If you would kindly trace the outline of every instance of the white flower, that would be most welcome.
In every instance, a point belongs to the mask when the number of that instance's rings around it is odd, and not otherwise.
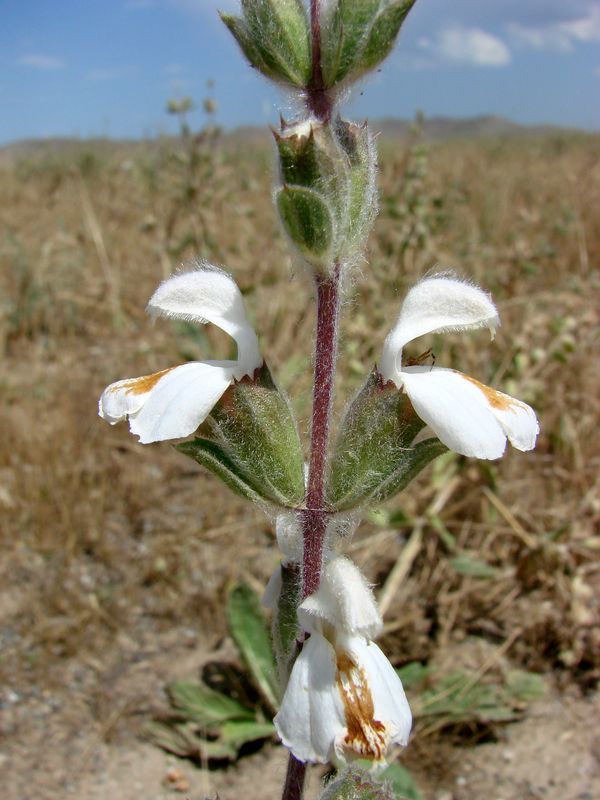
[[[499,458],[504,452],[507,437],[516,449],[526,451],[534,448],[539,427],[535,413],[530,406],[457,371],[425,365],[402,366],[402,349],[410,341],[424,334],[466,330],[487,327],[493,334],[499,323],[498,313],[489,295],[477,287],[443,274],[422,280],[409,291],[402,305],[398,320],[385,341],[379,369],[384,378],[406,392],[416,412],[446,446],[463,455],[487,459]]]
[[[363,758],[382,763],[391,744],[407,745],[412,721],[411,714],[400,679],[387,659],[370,637],[381,631],[381,619],[371,591],[359,570],[346,558],[334,557],[324,567],[319,590],[304,600],[298,611],[299,622],[310,634],[294,664],[280,709],[273,722],[282,741],[299,760],[322,763],[344,761],[348,758]]]
[[[160,285],[150,300],[147,309],[149,315],[168,317],[203,324],[210,322],[217,325],[234,339],[237,345],[237,360],[231,361],[191,362],[165,369],[151,375],[118,381],[105,388],[99,402],[99,415],[114,424],[128,417],[131,432],[138,435],[141,444],[189,436],[203,422],[230,384],[246,375],[251,376],[263,362],[259,352],[257,337],[247,318],[241,293],[231,276],[214,268],[204,268],[172,276]]]

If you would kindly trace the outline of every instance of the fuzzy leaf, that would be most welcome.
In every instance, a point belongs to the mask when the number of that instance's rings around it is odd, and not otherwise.
[[[397,0],[382,9],[375,19],[367,37],[358,67],[363,72],[374,68],[387,57],[394,45],[401,26],[416,0]]]
[[[203,726],[209,726],[223,723],[230,720],[254,720],[254,712],[237,701],[200,683],[191,683],[183,681],[170,683],[167,687],[167,692],[172,705],[187,718]]]
[[[367,770],[373,765],[369,762],[356,762],[356,764],[340,773],[327,784],[319,800],[394,800],[394,796],[389,786],[378,781]],[[365,770],[358,769],[357,764],[365,764]]]
[[[264,67],[263,72],[273,79],[301,87],[307,86],[311,73],[311,60],[308,16],[301,0],[242,0],[241,4],[243,9],[252,45],[260,54]]]
[[[286,507],[296,507],[305,495],[303,453],[294,417],[287,399],[274,384],[267,366],[263,365],[252,380],[245,378],[229,387],[212,410],[210,416],[200,429],[203,436],[175,446],[182,452],[209,469],[237,493],[254,502],[265,501]]]
[[[297,608],[299,601],[300,583],[299,570],[298,566],[286,566],[282,564],[281,569],[282,584],[281,591],[275,612],[273,624],[273,642],[278,664],[286,680],[289,676],[290,662],[294,652],[298,631]]]
[[[250,65],[262,72],[262,73],[270,76],[270,71],[259,50],[253,43],[253,39],[243,19],[239,17],[221,12],[220,15],[222,20],[234,37],[243,53]]]
[[[220,445],[213,441],[198,437],[191,441],[187,441],[174,446],[176,449],[190,457],[209,470],[218,477],[231,489],[237,494],[255,503],[267,499],[262,491],[252,485],[249,478],[240,467],[224,450]]]
[[[303,452],[291,406],[286,398],[274,383],[267,366],[263,365],[255,374],[252,380],[245,378],[229,387],[213,409],[204,429],[218,442],[236,465],[240,473],[246,476],[247,482],[259,495],[281,506],[295,507],[303,500],[305,492]]]
[[[246,584],[236,584],[229,592],[227,599],[227,613],[230,632],[239,650],[255,681],[272,710],[276,711],[279,705],[279,692],[270,634],[263,615],[257,595]]]
[[[386,500],[404,488],[412,478],[434,458],[447,450],[438,440],[433,438],[412,445],[413,439],[425,425],[415,413],[406,395],[389,385],[383,386],[378,372],[375,368],[363,388],[352,402],[343,420],[335,447],[326,498],[329,506],[339,511]]]
[[[355,80],[368,71],[374,68],[386,58],[393,46],[401,26],[415,0],[333,0],[324,15],[322,29],[322,66],[324,82],[327,88],[340,82]]]
[[[317,265],[326,265],[333,242],[334,232],[332,214],[324,199],[314,190],[306,188],[286,185],[277,192],[276,202],[281,221],[285,230],[293,244],[304,258]]]
[[[423,796],[419,790],[415,781],[407,769],[397,762],[395,762],[387,767],[380,775],[380,779],[390,784],[397,799],[404,798],[407,800],[423,800]]]

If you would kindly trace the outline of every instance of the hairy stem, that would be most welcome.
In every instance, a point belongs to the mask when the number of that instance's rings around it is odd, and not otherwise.
[[[312,73],[311,82],[307,89],[307,105],[311,112],[320,120],[324,122],[330,122],[332,113],[333,104],[324,86],[321,63],[321,51],[320,0],[311,0],[310,8],[311,20]]]
[[[332,276],[316,276],[317,298],[317,323],[310,456],[306,504],[307,508],[303,513],[304,550],[302,596],[304,598],[318,589],[320,580],[322,553],[327,517],[324,507],[326,469],[337,345],[339,302],[340,267],[336,264]]]
[[[301,595],[303,599],[317,590],[320,584],[323,550],[327,520],[327,513],[324,507],[326,470],[337,347],[341,266],[335,263],[331,276],[315,276],[317,295],[317,315],[310,456],[307,487],[306,508],[302,514],[303,539],[304,543]],[[323,84],[321,61],[320,0],[310,0],[312,52],[312,74],[311,83],[307,90],[306,100],[308,108],[318,119],[327,124],[331,121],[333,103]],[[282,800],[303,800],[306,772],[306,764],[297,759],[290,752]]]

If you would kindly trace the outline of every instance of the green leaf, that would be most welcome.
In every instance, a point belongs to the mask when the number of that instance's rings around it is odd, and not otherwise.
[[[212,472],[237,494],[255,503],[268,498],[259,490],[253,486],[249,477],[241,468],[225,451],[220,445],[213,441],[205,438],[198,437],[191,441],[187,441],[176,445],[175,448]]]
[[[443,677],[433,687],[422,694],[415,705],[415,716],[419,718],[437,718],[441,727],[451,724],[505,722],[518,718],[518,714],[509,702],[503,689],[497,685],[485,684],[475,681],[471,675],[461,672],[457,672]]]
[[[311,60],[308,14],[301,0],[242,0],[241,4],[243,9],[253,47],[258,50],[265,65],[265,74],[272,78],[300,87],[305,87],[311,78]]]
[[[319,194],[311,189],[287,185],[280,189],[276,196],[276,203],[283,226],[293,244],[304,258],[319,265],[327,265],[328,257],[333,243],[334,231],[332,214],[327,204]]]
[[[286,670],[292,667],[290,663],[295,652],[298,629],[297,608],[299,603],[300,583],[299,569],[296,565],[288,566],[281,564],[281,570],[282,584],[280,596],[276,605],[273,627],[273,644],[280,669]]]
[[[167,751],[181,757],[193,757],[199,753],[198,744],[198,740],[191,726],[187,725],[179,725],[156,721],[152,721],[146,727],[144,732],[148,739],[153,743]]]
[[[337,0],[336,9],[326,23],[326,30],[323,35],[322,60],[325,86],[331,86],[344,80],[350,73],[355,71],[357,61],[364,46],[368,31],[371,26],[380,6],[381,0]]]
[[[272,738],[275,734],[275,727],[271,722],[247,721],[241,721],[235,720],[223,724],[220,731],[220,739],[225,745],[239,750],[244,744],[263,739]]]
[[[358,64],[358,69],[363,72],[374,68],[385,59],[393,47],[401,26],[410,10],[414,4],[415,0],[399,0],[398,2],[392,3],[382,9],[375,19],[369,33]]]
[[[395,800],[390,787],[375,779],[369,770],[372,766],[371,762],[363,761],[356,762],[350,767],[342,771],[332,780],[328,782],[318,800]],[[359,768],[364,764],[364,769]]]
[[[189,723],[171,723],[156,721],[149,723],[146,729],[146,734],[150,741],[163,749],[180,757],[186,757],[198,760],[234,760],[237,754],[237,748],[232,744],[218,739],[209,741],[199,736],[193,725]]]
[[[523,702],[536,700],[542,698],[546,692],[546,686],[543,677],[534,673],[516,669],[508,672],[506,676],[506,691],[510,697]]]
[[[227,599],[227,613],[230,632],[239,650],[255,681],[272,710],[276,711],[279,705],[279,690],[271,643],[271,638],[256,593],[245,584],[236,584],[229,592]]]
[[[462,554],[449,559],[449,562],[455,571],[460,574],[472,577],[485,579],[497,576],[497,569],[491,566],[484,561],[466,554]]]
[[[286,507],[295,507],[303,500],[305,492],[303,452],[292,410],[286,398],[274,384],[267,366],[255,372],[254,379],[243,379],[229,387],[212,410],[210,416],[200,429],[203,436],[175,446],[182,452],[209,469],[238,494],[254,502],[265,501]]]
[[[432,671],[431,667],[425,665],[419,662],[411,662],[395,670],[402,682],[404,689],[410,688],[412,686],[421,683]]]
[[[413,778],[406,768],[396,762],[387,767],[381,774],[380,778],[385,781],[390,783],[397,798],[406,798],[406,800],[423,800],[423,796],[419,790]]]
[[[233,15],[226,14],[222,12],[220,14],[222,20],[236,40],[240,48],[250,64],[264,74],[270,76],[270,71],[259,50],[253,43],[253,39],[243,19]]]
[[[212,439],[216,440],[236,465],[239,473],[245,475],[248,483],[259,495],[281,506],[297,507],[303,499],[305,492],[303,452],[294,416],[287,398],[278,388],[273,381],[268,367],[265,363],[255,374],[253,379],[245,378],[229,387],[213,409],[204,427]]]
[[[200,683],[193,683],[181,681],[171,683],[167,687],[167,692],[172,705],[187,718],[203,726],[208,727],[231,720],[254,720],[254,712],[237,701]]]
[[[425,424],[416,414],[406,395],[389,384],[384,385],[376,367],[361,390],[353,400],[342,422],[335,446],[326,494],[327,504],[338,511],[387,500],[402,489],[434,458],[447,450],[439,440],[433,438],[411,445],[415,437]]]

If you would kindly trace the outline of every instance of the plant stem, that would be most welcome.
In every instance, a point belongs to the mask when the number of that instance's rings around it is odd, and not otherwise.
[[[321,63],[321,53],[320,0],[311,0],[310,6],[311,24],[312,70],[311,82],[307,90],[307,104],[311,112],[320,120],[324,122],[330,122],[333,104],[324,86]]]
[[[298,760],[290,753],[288,763],[284,788],[282,798],[282,800],[302,800],[304,789],[304,785],[306,770],[306,764]]]
[[[306,508],[302,513],[303,543],[302,599],[317,591],[320,583],[324,542],[327,522],[327,513],[325,509],[325,483],[335,368],[337,349],[341,267],[336,262],[330,276],[315,275],[317,295],[317,314],[310,457],[307,486]],[[318,119],[327,124],[331,121],[333,103],[324,86],[321,65],[320,0],[310,0],[312,52],[312,79],[307,91],[306,101],[309,109]],[[290,752],[282,800],[303,800],[306,765],[297,759]]]
[[[324,505],[328,445],[336,359],[339,304],[340,267],[336,264],[332,275],[325,277],[318,275],[316,279],[317,297],[317,321],[311,437],[311,445],[306,503],[306,509],[303,513],[304,550],[302,594],[303,598],[316,591],[320,582],[322,552],[327,520],[327,515]]]

